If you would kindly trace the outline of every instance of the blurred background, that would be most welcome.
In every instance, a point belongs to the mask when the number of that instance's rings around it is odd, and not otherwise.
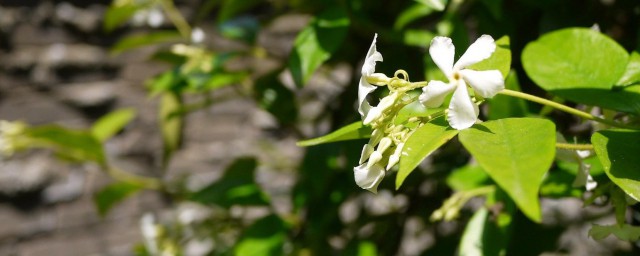
[[[414,81],[424,80],[436,68],[428,60],[427,47],[434,35],[450,35],[461,52],[480,35],[510,36],[514,70],[524,91],[543,94],[527,77],[518,60],[524,45],[546,32],[570,26],[597,27],[629,50],[639,49],[640,4],[634,0],[541,1],[525,0],[380,1],[216,0],[123,0],[0,0],[0,119],[27,123],[32,126],[55,124],[71,129],[87,129],[107,113],[124,108],[135,109],[136,115],[125,128],[102,145],[110,166],[143,176],[159,178],[166,186],[160,191],[141,189],[107,207],[95,197],[115,181],[93,162],[63,162],[50,150],[28,150],[0,160],[0,255],[178,255],[453,255],[471,214],[482,206],[483,199],[469,201],[458,220],[435,223],[428,218],[452,192],[450,172],[470,167],[469,156],[455,139],[426,160],[397,192],[393,187],[393,177],[384,180],[377,195],[361,189],[353,182],[353,170],[365,141],[359,140],[303,148],[296,146],[296,141],[321,136],[359,119],[355,106],[360,67],[375,32],[379,34],[378,49],[386,59],[376,69],[390,76],[398,69],[406,69]],[[514,224],[503,246],[512,255],[632,255],[638,251],[634,245],[611,237],[599,242],[586,237],[591,222],[614,219],[610,207],[598,205],[582,208],[582,201],[566,195],[543,199],[543,225],[535,224],[518,212],[513,213]],[[574,119],[560,113],[553,113],[562,131],[577,137],[590,133]],[[318,46],[306,49],[301,31],[312,31]],[[300,65],[299,55],[317,57]]]

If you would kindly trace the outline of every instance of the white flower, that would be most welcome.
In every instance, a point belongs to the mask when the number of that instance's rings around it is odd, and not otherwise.
[[[375,34],[373,41],[369,49],[363,65],[361,71],[361,78],[359,82],[358,95],[358,110],[363,120],[364,120],[372,107],[366,100],[367,95],[374,91],[376,89],[376,85],[385,85],[384,81],[390,80],[384,74],[380,73],[375,73],[375,66],[378,61],[382,62],[383,58],[381,54],[376,50],[376,44],[377,34]],[[372,85],[367,79],[380,81],[381,84]]]
[[[374,193],[377,193],[377,188],[379,184],[385,176],[385,168],[379,163],[370,159],[370,161],[366,163],[361,164],[360,166],[354,167],[354,171],[355,181],[357,185]],[[372,155],[372,159],[375,154],[375,151]]]
[[[473,43],[456,63],[453,62],[454,58],[455,48],[450,38],[437,36],[433,39],[430,46],[429,52],[434,62],[447,77],[450,83],[435,80],[430,82],[427,86],[423,88],[423,92],[420,96],[420,100],[426,107],[439,107],[444,101],[446,95],[453,91],[453,95],[448,110],[448,120],[451,127],[459,130],[467,128],[471,126],[476,122],[479,112],[478,106],[471,100],[467,90],[467,84],[472,87],[477,95],[486,98],[492,97],[500,91],[504,89],[504,80],[502,74],[497,70],[479,71],[464,69],[467,67],[490,57],[495,50],[496,46],[493,38],[488,35],[483,35]]]

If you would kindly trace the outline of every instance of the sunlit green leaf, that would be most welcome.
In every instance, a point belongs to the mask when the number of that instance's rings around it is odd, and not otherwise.
[[[504,36],[495,41],[496,45],[496,49],[494,53],[489,58],[468,67],[469,69],[478,70],[499,70],[504,78],[506,78],[511,68],[511,60],[510,39],[508,36]]]
[[[436,34],[430,31],[425,30],[411,29],[407,29],[403,34],[403,42],[407,45],[419,47],[426,48],[429,46],[429,42],[436,36]]]
[[[268,199],[254,180],[255,170],[257,166],[256,160],[252,158],[238,158],[225,170],[224,176],[219,180],[207,186],[194,194],[191,198],[191,200],[205,204],[213,204],[228,208],[234,205],[263,205],[268,204]]]
[[[626,86],[634,84],[640,83],[640,55],[637,51],[633,51],[630,56],[626,68],[625,72],[621,78],[617,81],[616,85],[622,86]]]
[[[358,139],[369,138],[372,132],[371,127],[369,126],[363,126],[362,121],[358,121],[343,127],[331,133],[321,137],[316,138],[298,142],[297,145],[300,146],[311,146],[325,143],[341,141]]]
[[[397,18],[394,24],[394,29],[398,30],[403,28],[410,23],[420,18],[425,17],[434,12],[434,9],[427,5],[421,4],[414,4],[403,11]]]
[[[287,227],[282,219],[275,215],[270,215],[258,220],[248,228],[244,232],[235,249],[235,255],[244,255],[267,256],[284,255],[283,247],[286,237]]]
[[[143,189],[143,188],[135,184],[129,183],[119,182],[115,182],[117,183],[112,183],[106,186],[97,192],[94,196],[94,202],[98,210],[98,212],[101,216],[105,216],[112,207],[123,200],[135,193]]]
[[[103,142],[107,140],[113,136],[121,130],[135,117],[136,113],[134,109],[127,108],[125,109],[120,109],[112,112],[102,117],[95,122],[91,128],[91,132],[95,138],[99,141]]]
[[[622,240],[634,242],[632,241],[638,241],[640,238],[640,227],[628,225],[629,224],[617,225],[618,224],[610,225],[603,225],[593,224],[592,228],[589,231],[589,236],[597,240],[601,240],[613,234],[618,238]]]
[[[161,95],[159,114],[160,127],[163,140],[163,166],[167,165],[174,151],[178,149],[181,143],[182,138],[183,116],[174,114],[179,112],[183,107],[182,100],[180,94],[172,92],[166,92]]]
[[[408,104],[399,111],[394,120],[394,124],[399,124],[403,123],[412,117],[426,117],[438,114],[438,112],[442,112],[444,110],[440,108],[427,108],[416,98],[412,103]]]
[[[311,23],[299,33],[294,43],[294,47],[289,59],[289,67],[295,82],[298,87],[305,85],[311,76],[320,65],[330,58],[333,53],[341,46],[343,41],[347,34],[350,21],[345,10],[338,7],[334,7],[324,11],[311,21]]]
[[[99,164],[103,164],[105,159],[105,158],[102,146],[98,140],[88,131],[70,129],[55,125],[47,125],[43,126],[31,127],[26,131],[30,139],[34,140],[34,146],[42,146],[52,148],[61,156],[70,160],[81,161],[94,161]]]
[[[504,255],[506,250],[508,237],[507,236],[507,229],[506,225],[501,227],[498,224],[486,208],[480,208],[472,217],[467,224],[459,244],[459,255],[462,256],[489,255]]]
[[[470,164],[463,167],[454,170],[447,176],[446,181],[447,185],[454,190],[459,191],[464,191],[473,189],[477,188],[491,184],[491,180],[484,170],[478,165],[472,165]]]
[[[443,11],[449,1],[447,0],[414,0],[417,2],[421,3],[434,9],[438,11]]]
[[[461,131],[459,137],[460,141],[475,158],[479,164],[504,191],[511,197],[526,216],[538,223],[541,219],[540,205],[538,199],[538,192],[544,176],[553,161],[555,150],[555,124],[547,120],[531,118],[510,118],[485,122]]]
[[[592,136],[591,141],[608,177],[626,193],[635,200],[640,200],[640,158],[637,156],[640,151],[640,131],[620,130],[604,130],[594,133]]]
[[[396,179],[396,189],[398,189],[411,172],[428,156],[452,138],[458,133],[458,130],[453,129],[449,126],[444,117],[440,117],[433,120],[414,131],[409,137],[403,148],[402,155],[400,161],[399,170]]]
[[[115,45],[111,49],[111,54],[118,54],[123,52],[129,50],[144,46],[157,44],[171,42],[177,42],[182,39],[180,34],[176,31],[160,31],[158,32],[139,34],[129,36],[122,39]]]
[[[627,68],[629,56],[626,50],[609,37],[594,30],[583,28],[569,28],[545,34],[537,40],[528,44],[521,55],[524,68],[530,78],[541,87],[551,93],[571,101],[627,112],[640,113],[640,88],[627,87],[622,90],[612,90],[613,86],[620,80]]]
[[[105,13],[104,17],[103,26],[104,30],[108,32],[112,31],[119,26],[126,22],[134,15],[136,11],[140,10],[142,7],[134,5],[127,5],[119,6],[111,5]]]

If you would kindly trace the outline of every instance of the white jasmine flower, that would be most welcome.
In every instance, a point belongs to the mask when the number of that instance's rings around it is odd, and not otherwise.
[[[465,69],[467,67],[490,57],[495,50],[496,46],[493,38],[488,35],[483,35],[473,43],[456,63],[453,62],[454,58],[455,48],[450,38],[438,36],[433,39],[430,46],[429,52],[433,60],[442,72],[447,76],[449,83],[435,80],[429,82],[428,86],[424,87],[419,99],[426,107],[439,107],[444,101],[446,95],[453,91],[453,95],[448,110],[448,121],[451,127],[459,130],[467,128],[471,126],[476,122],[479,112],[478,106],[471,100],[467,88],[467,84],[472,87],[477,95],[486,98],[492,97],[500,91],[504,89],[504,80],[502,74],[497,70],[480,71]]]
[[[379,73],[375,73],[375,66],[378,61],[382,62],[383,58],[381,54],[376,50],[376,44],[377,34],[375,34],[373,41],[369,49],[363,65],[361,71],[361,78],[359,82],[358,95],[358,111],[364,120],[372,107],[366,100],[367,95],[374,91],[376,89],[376,85],[384,85],[388,79],[385,74]],[[367,79],[380,81],[381,84],[371,84]]]
[[[379,184],[385,176],[385,168],[381,164],[376,162],[372,164],[371,158],[370,161],[354,168],[355,181],[357,185],[374,193],[377,193],[377,188]],[[372,159],[375,154],[375,151],[372,155]]]

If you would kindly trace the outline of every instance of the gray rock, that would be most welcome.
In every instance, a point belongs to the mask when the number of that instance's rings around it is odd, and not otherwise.
[[[33,153],[35,154],[20,154],[8,159],[4,159],[0,160],[0,193],[5,195],[10,196],[20,193],[34,191],[43,188],[54,179],[56,171],[56,167],[60,168],[51,157],[44,154]]]
[[[100,28],[101,22],[100,14],[103,12],[100,7],[95,6],[95,7],[87,9],[78,8],[67,2],[63,2],[56,5],[55,10],[55,18],[59,21],[63,23],[68,24],[81,31],[89,33],[95,31]]]
[[[117,82],[109,81],[97,81],[99,82],[79,83],[63,85],[56,88],[55,93],[59,99],[76,107],[83,108],[101,106],[107,105],[113,103],[115,99],[114,87]]]

